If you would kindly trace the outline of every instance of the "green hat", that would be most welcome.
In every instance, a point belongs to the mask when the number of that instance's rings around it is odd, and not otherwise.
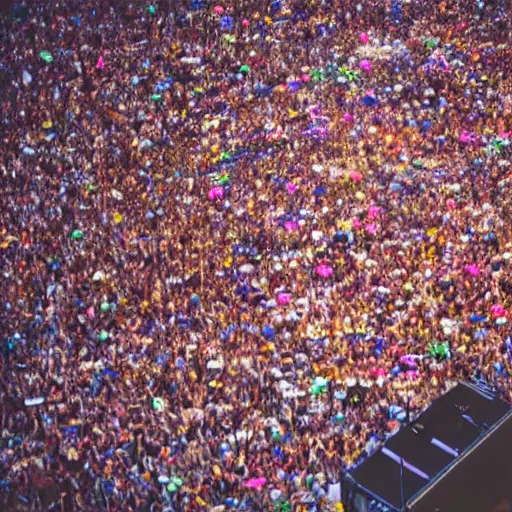
[[[246,64],[240,67],[240,72],[243,73],[248,73],[250,70],[250,66]]]
[[[100,307],[101,312],[103,312],[104,313],[109,311],[111,307],[111,305],[107,302],[103,302]]]
[[[154,15],[156,13],[156,9],[155,6],[151,5],[150,4],[147,8],[147,10],[150,15]]]
[[[72,232],[71,237],[74,240],[76,240],[84,238],[84,233],[80,230],[77,229]]]
[[[151,96],[151,99],[154,101],[161,101],[162,97],[162,95],[156,93]]]
[[[102,330],[99,335],[99,340],[102,341],[106,341],[109,337],[108,331]]]

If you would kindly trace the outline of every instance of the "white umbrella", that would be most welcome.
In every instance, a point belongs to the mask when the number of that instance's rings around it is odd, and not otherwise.
[[[207,363],[207,369],[212,370],[220,370],[222,367],[221,363],[219,361],[215,360],[212,360]]]
[[[92,280],[95,281],[101,281],[105,279],[105,275],[104,272],[100,271],[96,271],[92,277]]]
[[[248,263],[241,265],[238,270],[240,271],[238,272],[249,274],[254,272],[255,268],[252,264]]]

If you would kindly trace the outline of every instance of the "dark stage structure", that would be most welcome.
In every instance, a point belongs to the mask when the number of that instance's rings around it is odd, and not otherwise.
[[[489,390],[474,384],[460,383],[436,401],[414,421],[403,427],[370,457],[346,475],[343,482],[344,501],[349,512],[512,512],[512,410],[509,404],[497,398]]]

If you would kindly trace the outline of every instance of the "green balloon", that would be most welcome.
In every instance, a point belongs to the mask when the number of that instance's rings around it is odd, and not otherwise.
[[[246,64],[247,65],[242,65],[240,68],[240,72],[244,73],[248,73],[250,70],[250,66]]]
[[[84,237],[84,233],[80,230],[77,229],[72,232],[71,237],[74,240],[82,239]]]
[[[106,341],[109,337],[109,336],[108,332],[107,332],[103,330],[103,331],[100,332],[99,336],[99,340],[102,341]]]
[[[222,38],[230,44],[231,44],[236,42],[236,38],[234,35],[230,34],[224,34]]]
[[[153,94],[151,97],[152,100],[155,101],[161,101],[162,97],[162,95],[160,94]]]
[[[178,488],[182,487],[184,482],[183,481],[181,478],[177,477],[172,477],[171,482],[174,483],[177,488]]]
[[[53,57],[51,53],[47,51],[43,51],[39,53],[41,59],[45,61],[46,63],[50,63],[53,62]]]
[[[156,13],[156,9],[155,6],[151,5],[149,5],[147,9],[149,14],[152,15],[154,15]]]
[[[310,391],[310,394],[314,395],[318,395],[322,393],[322,389],[318,386],[312,386],[309,391]]]
[[[427,39],[425,43],[427,48],[432,49],[437,47],[439,43],[439,41],[436,37],[436,39]]]
[[[176,485],[172,482],[168,484],[167,489],[170,493],[173,493],[177,491],[178,490]]]
[[[110,305],[108,302],[103,302],[100,307],[101,312],[103,312],[104,313],[109,311],[111,306]]]

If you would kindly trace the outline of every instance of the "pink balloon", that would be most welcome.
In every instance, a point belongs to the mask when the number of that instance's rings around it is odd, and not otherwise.
[[[284,225],[286,231],[290,232],[298,230],[298,226],[297,222],[291,221],[286,221]]]
[[[481,272],[479,267],[477,265],[473,264],[472,264],[464,267],[464,271],[471,276],[475,277],[480,275]]]
[[[292,298],[292,295],[289,293],[279,293],[277,297],[277,301],[279,305],[288,305]]]
[[[260,489],[267,483],[267,479],[265,478],[255,478],[248,480],[244,485],[243,483],[244,486],[249,488]]]
[[[353,217],[352,220],[352,224],[355,229],[358,229],[362,227],[362,224],[358,217]]]
[[[460,142],[465,143],[471,142],[470,141],[470,136],[469,132],[468,132],[464,130],[461,134],[460,137]]]
[[[348,124],[353,123],[354,119],[354,117],[353,115],[349,113],[345,113],[344,116],[344,121]]]
[[[311,77],[307,74],[303,74],[301,77],[301,81],[304,82],[309,82],[311,81]]]
[[[242,24],[244,27],[248,27],[249,25],[249,21],[248,19],[244,19],[242,20]]]
[[[361,60],[359,65],[360,69],[366,72],[371,72],[372,68],[372,65],[370,61],[366,59],[362,59],[364,60]]]
[[[386,371],[384,368],[377,368],[373,367],[370,371],[371,375],[376,378],[385,376],[387,372]]]
[[[366,44],[369,42],[369,37],[367,33],[361,33],[360,35],[360,39],[361,43]]]
[[[500,304],[496,304],[498,305],[494,305],[491,307],[491,311],[493,318],[500,318],[506,316],[506,311],[504,307]]]
[[[401,363],[410,367],[415,368],[417,367],[416,357],[412,355],[404,355],[400,357],[400,363]]]
[[[297,188],[297,186],[292,182],[288,182],[286,185],[287,190],[289,194],[292,194],[296,192]]]
[[[316,274],[320,276],[320,277],[327,278],[333,275],[333,269],[329,266],[325,264],[320,264],[322,265],[318,265],[315,269]]]
[[[360,172],[356,171],[351,171],[349,175],[350,179],[354,182],[359,182],[362,180],[363,176]]]
[[[449,198],[447,201],[447,206],[449,210],[454,210],[456,207],[456,203],[454,199],[453,198]]]
[[[89,320],[93,320],[95,317],[95,313],[93,305],[86,310],[87,318],[88,316]]]
[[[104,66],[104,61],[103,56],[100,56],[98,59],[96,66],[97,69],[104,69],[105,65]]]
[[[218,5],[214,7],[214,12],[219,15],[222,15],[224,12],[224,8],[222,6]]]
[[[221,187],[214,187],[208,191],[208,196],[210,200],[214,200],[218,198],[223,200],[224,196],[224,189]]]
[[[371,223],[367,223],[365,226],[365,229],[367,233],[371,235],[375,235],[377,232],[377,227],[375,224]]]
[[[369,207],[368,215],[368,219],[371,220],[375,220],[379,215],[382,209],[382,208],[375,206],[373,206],[373,205]]]
[[[461,133],[461,134],[459,139],[461,143],[465,143],[466,144],[470,143],[473,144],[477,142],[477,135],[473,132],[469,132],[465,130]]]

